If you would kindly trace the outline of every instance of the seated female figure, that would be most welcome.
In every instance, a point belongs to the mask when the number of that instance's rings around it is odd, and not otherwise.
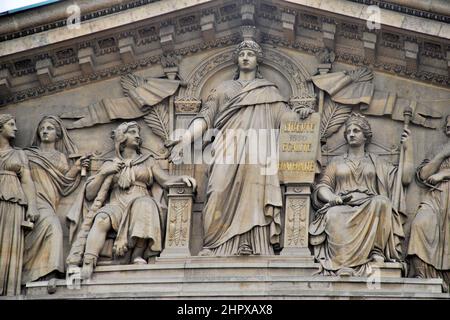
[[[369,262],[373,261],[378,262],[401,260],[401,241],[404,236],[400,214],[397,209],[393,207],[393,191],[396,187],[396,175],[397,169],[375,155],[366,151],[366,147],[370,142],[372,135],[371,127],[365,117],[354,113],[346,122],[344,134],[348,145],[348,151],[346,155],[334,157],[327,167],[321,179],[313,192],[313,203],[320,208],[310,227],[310,241],[313,246],[316,258],[321,264],[323,274],[328,275],[347,273],[359,276],[367,275]],[[405,129],[402,136],[402,140],[405,147],[405,159],[402,180],[403,184],[410,183],[413,171],[411,142],[409,138],[409,130]],[[405,207],[402,201],[401,210]]]
[[[135,122],[124,122],[112,133],[115,144],[116,157],[110,161],[106,161],[95,176],[91,177],[87,182],[85,192],[85,198],[89,201],[94,201],[91,211],[94,215],[93,222],[88,231],[83,255],[82,279],[90,278],[106,239],[108,233],[112,230],[117,233],[113,249],[116,256],[123,256],[129,249],[131,252],[131,262],[137,264],[147,263],[149,257],[158,255],[162,251],[163,227],[165,220],[164,213],[159,202],[151,195],[150,187],[156,182],[163,187],[175,182],[183,182],[195,189],[195,179],[185,176],[169,176],[150,155],[141,153],[141,147],[140,126]],[[76,256],[80,254],[77,248],[79,242],[75,241],[68,259],[68,263],[78,262]],[[84,235],[80,233],[79,237]]]

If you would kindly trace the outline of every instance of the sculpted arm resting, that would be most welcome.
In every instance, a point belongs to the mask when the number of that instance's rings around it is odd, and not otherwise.
[[[188,186],[192,187],[195,192],[196,186],[196,181],[192,177],[184,176],[172,176],[167,173],[156,163],[152,168],[153,173],[156,180],[163,188],[168,188],[171,184],[176,183],[184,183]]]
[[[37,208],[36,197],[36,191],[34,183],[32,180],[31,174],[29,168],[24,168],[21,175],[21,181],[23,190],[27,198],[28,205],[27,216],[31,221],[36,221],[39,215]]]
[[[336,196],[329,188],[325,187],[319,187],[318,192],[318,198],[322,201],[326,203],[328,203],[332,201],[336,198]]]
[[[449,152],[444,149],[444,150],[440,152],[428,163],[424,166],[422,168],[419,173],[420,178],[424,180],[427,180],[430,176],[434,174],[438,171],[441,164],[449,155]]]

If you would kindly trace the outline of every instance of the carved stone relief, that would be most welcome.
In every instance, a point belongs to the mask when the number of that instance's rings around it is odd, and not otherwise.
[[[395,50],[416,49],[417,39],[389,32],[369,33],[360,24],[349,22],[337,24],[335,19],[270,5],[243,1],[142,25],[135,31],[107,34],[100,38],[58,48],[51,53],[17,59],[12,66],[2,69],[0,80],[12,77],[36,75],[41,87],[15,92],[0,101],[4,104],[53,93],[85,83],[109,79],[117,90],[110,98],[103,89],[97,100],[54,108],[56,116],[46,116],[40,121],[32,143],[20,148],[12,148],[17,129],[14,116],[0,113],[0,224],[9,228],[0,228],[0,295],[19,295],[21,287],[30,282],[48,281],[48,293],[56,291],[55,281],[69,268],[80,269],[83,282],[96,277],[95,268],[101,265],[177,263],[198,259],[203,263],[249,258],[264,261],[302,261],[322,276],[371,276],[375,268],[387,269],[394,264],[410,277],[443,279],[443,291],[449,290],[448,238],[449,159],[450,149],[448,145],[417,167],[417,159],[423,158],[428,138],[447,121],[445,92],[431,102],[397,91],[401,84],[388,90],[379,86],[386,76],[371,70],[378,68],[421,79],[426,78],[426,71],[417,69],[419,61],[405,61],[406,67],[379,61],[370,46],[377,44]],[[74,140],[80,146],[114,126],[112,144],[99,151],[79,152]],[[80,63],[81,76],[54,82],[54,69],[75,63]],[[248,26],[223,33],[224,24],[237,20],[253,25],[258,21],[272,22],[278,32]],[[442,45],[430,40],[422,43],[420,55],[439,60],[445,59]],[[96,59],[113,54],[121,55],[122,64],[96,70]],[[300,35],[324,34],[323,45],[312,41],[300,41]],[[353,48],[336,45],[340,41],[365,42],[364,47]],[[145,47],[157,43],[158,54],[145,55]],[[203,157],[199,163],[185,160],[196,152]],[[188,37],[197,32],[206,43],[199,44]],[[433,80],[446,84],[447,76],[433,74]],[[421,204],[411,213],[411,199]],[[66,196],[71,207],[59,207]],[[58,209],[68,223],[67,229],[61,222]],[[424,187],[419,193],[409,191],[418,185]],[[71,249],[67,257],[64,251],[64,244]],[[315,55],[318,59],[313,67],[309,66]],[[43,112],[30,113],[32,118]]]

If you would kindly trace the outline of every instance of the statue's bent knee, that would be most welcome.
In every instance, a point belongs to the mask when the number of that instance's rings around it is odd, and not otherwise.
[[[96,215],[94,223],[97,227],[104,231],[109,231],[109,230],[111,226],[111,222],[109,217],[108,214],[101,212]]]

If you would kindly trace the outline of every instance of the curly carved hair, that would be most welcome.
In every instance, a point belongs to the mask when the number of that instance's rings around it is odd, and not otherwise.
[[[251,50],[255,52],[257,57],[256,79],[257,78],[261,79],[263,78],[261,72],[260,74],[259,65],[262,63],[263,53],[262,49],[258,43],[252,40],[244,40],[238,45],[233,53],[233,58],[236,64],[238,64],[238,60],[239,54],[242,50]],[[238,67],[234,75],[233,80],[238,80],[240,71]]]
[[[4,124],[13,119],[15,119],[15,117],[13,115],[9,114],[0,114],[0,130],[1,130]]]
[[[447,129],[450,127],[450,115],[448,115],[447,114],[446,119],[444,126],[444,132],[449,138],[450,136],[450,130]]]
[[[137,127],[140,133],[140,127],[138,123],[133,121],[131,122],[125,122],[119,125],[116,129],[112,131],[111,137],[114,141],[116,156],[120,158],[123,150],[125,146],[125,143],[127,139],[126,134],[131,127]],[[142,144],[142,140],[141,138],[137,151],[139,155],[142,152],[140,151]]]
[[[348,142],[346,132],[349,126],[351,125],[355,125],[361,128],[362,131],[366,140],[365,145],[367,146],[371,141],[373,135],[371,127],[366,117],[360,114],[352,112],[350,116],[346,121],[344,125],[345,126],[344,135],[345,140]]]

